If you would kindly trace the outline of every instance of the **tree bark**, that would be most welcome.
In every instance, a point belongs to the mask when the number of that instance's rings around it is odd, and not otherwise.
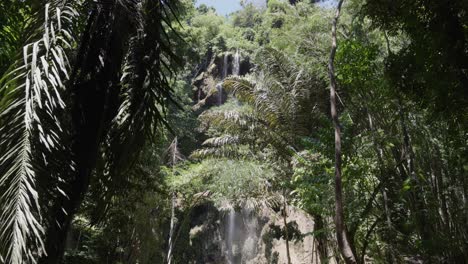
[[[409,179],[411,183],[410,194],[410,200],[413,213],[415,217],[417,230],[423,242],[431,241],[431,233],[432,233],[429,229],[427,222],[427,217],[425,212],[427,207],[426,203],[424,199],[424,192],[421,186],[421,183],[416,174],[415,166],[414,161],[414,153],[411,142],[408,127],[406,123],[402,99],[398,96],[398,100],[400,123],[403,135],[403,155],[406,162],[403,170],[406,174]],[[430,258],[431,252],[426,252],[425,254],[427,258]]]
[[[370,113],[368,113],[369,128],[372,134],[372,139],[374,143],[374,149],[376,153],[377,157],[379,172],[380,172],[379,179],[383,186],[382,185],[381,191],[383,199],[384,210],[386,223],[389,233],[392,229],[391,214],[389,206],[387,193],[386,188],[386,184],[388,180],[388,176],[385,176],[384,163],[384,152],[381,143],[377,140],[376,135],[376,128],[375,130],[373,119]],[[396,259],[394,255],[392,247],[388,251],[388,258],[391,263],[395,263]],[[390,240],[389,243],[393,243]]]
[[[119,16],[121,9],[114,6],[114,1],[110,1],[109,9],[94,7],[87,22],[86,29],[81,38],[81,44],[77,57],[76,64],[73,69],[70,80],[71,100],[71,116],[72,142],[70,147],[74,170],[68,171],[70,179],[64,188],[67,195],[60,195],[54,202],[51,208],[50,217],[46,232],[45,250],[47,254],[39,258],[38,264],[49,264],[60,263],[64,253],[67,235],[74,216],[78,211],[86,193],[98,158],[99,148],[104,139],[111,120],[116,115],[118,108],[118,100],[120,77],[119,72],[123,59],[124,40],[128,31],[119,26],[126,21],[124,16]],[[100,54],[105,54],[103,61],[99,61]],[[100,28],[111,28],[104,33]],[[93,27],[98,29],[93,31]]]
[[[286,195],[285,197],[286,192],[284,190],[283,192],[283,220],[284,224],[285,236],[286,249],[288,264],[291,264],[290,250],[289,247],[289,232],[287,224],[287,206]]]
[[[367,232],[367,233],[364,240],[364,244],[362,248],[360,259],[360,263],[365,263],[365,256],[366,250],[370,241],[369,241],[372,234],[377,225],[382,219],[383,218],[380,218],[376,219]],[[393,261],[392,263],[394,263]]]
[[[173,245],[175,222],[175,214],[176,198],[176,194],[174,191],[172,194],[171,217],[170,226],[169,239],[168,246],[167,263],[170,264],[172,263],[172,257]]]
[[[330,94],[331,116],[333,121],[335,132],[335,221],[337,241],[340,252],[346,263],[356,263],[356,258],[348,239],[344,220],[342,187],[341,164],[341,133],[336,104],[336,88],[337,86],[335,74],[334,63],[337,47],[337,40],[336,31],[342,5],[344,0],[339,0],[332,26],[332,46],[328,66],[330,81]]]
[[[314,230],[315,232],[320,231],[319,233],[314,236],[317,243],[316,250],[319,254],[319,258],[316,259],[321,261],[322,262],[326,262],[328,259],[328,240],[327,236],[325,232],[322,232],[325,227],[325,225],[323,217],[319,214],[315,214],[313,215],[314,221]]]

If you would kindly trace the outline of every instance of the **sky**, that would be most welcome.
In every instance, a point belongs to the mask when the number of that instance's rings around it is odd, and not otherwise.
[[[196,2],[196,6],[198,6],[202,4],[213,7],[217,10],[218,14],[225,16],[233,12],[241,9],[240,0],[197,0]],[[322,0],[320,4],[321,5],[325,7],[333,7],[335,6],[337,1],[335,0]],[[247,0],[247,2],[253,2],[254,4],[261,5],[265,5],[266,1],[264,0]]]
[[[218,14],[225,16],[233,12],[241,9],[240,0],[197,0],[196,2],[196,6],[198,6],[201,4],[205,4],[205,5],[214,7],[217,10]],[[251,0],[251,2],[258,3],[262,3],[267,1],[264,0]]]

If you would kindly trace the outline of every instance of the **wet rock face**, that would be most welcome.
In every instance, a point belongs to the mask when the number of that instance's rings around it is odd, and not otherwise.
[[[227,99],[227,93],[224,91],[219,89],[219,86],[225,78],[231,75],[244,75],[250,72],[253,67],[248,57],[242,56],[242,52],[236,51],[238,52],[229,52],[218,54],[213,56],[209,55],[205,64],[196,75],[192,82],[194,94],[193,100],[198,104],[197,108],[215,106],[224,103]]]
[[[245,59],[240,61],[240,68],[239,75],[245,75],[249,73],[250,73],[251,69],[253,68],[253,64],[251,63],[249,58],[247,58]]]
[[[229,52],[218,54],[213,62],[216,66],[216,72],[212,72],[217,76],[213,76],[221,80],[231,75],[238,75],[242,76],[248,74],[253,67],[248,56],[243,55],[241,51],[237,51],[235,52]],[[236,67],[236,63],[239,65],[237,70]]]
[[[188,251],[192,252],[191,257],[184,263],[203,264],[268,264],[275,263],[280,264],[287,263],[286,244],[281,232],[284,228],[283,220],[280,214],[268,208],[264,208],[256,212],[243,209],[236,211],[221,211],[209,202],[194,209],[190,221]],[[295,264],[309,263],[319,263],[318,254],[314,248],[313,238],[310,234],[314,229],[314,222],[310,216],[298,209],[290,207],[288,215],[288,230],[292,237],[289,242],[291,258],[291,262]]]
[[[188,263],[205,263],[210,264],[225,263],[223,254],[221,254],[222,250],[222,237],[220,231],[219,221],[220,215],[219,211],[211,204],[205,204],[195,208],[192,214],[192,218],[190,219],[189,240],[189,244],[192,254],[189,256]]]

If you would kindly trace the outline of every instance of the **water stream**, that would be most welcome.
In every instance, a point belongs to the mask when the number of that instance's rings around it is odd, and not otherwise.
[[[257,255],[258,233],[258,221],[255,212],[251,209],[242,208],[241,210],[236,212],[235,210],[231,208],[226,217],[225,242],[225,256],[228,264],[237,264],[244,263],[252,259]]]
[[[224,53],[223,64],[223,73],[222,77],[223,81],[227,76],[228,72],[228,53],[226,53],[228,52]]]
[[[227,77],[228,73],[228,53],[224,53],[223,63],[222,70],[222,78],[221,82],[216,85],[217,93],[217,104],[218,106],[222,104],[223,102],[223,86],[222,81]]]
[[[233,65],[233,70],[232,75],[237,76],[240,74],[240,54],[238,48],[235,55],[234,54]]]
[[[229,212],[227,222],[227,236],[226,245],[228,252],[227,251],[228,264],[234,264],[234,249],[235,251],[234,244],[234,238],[236,229],[236,213],[234,209],[231,209]]]
[[[222,103],[223,91],[223,86],[222,82],[221,82],[216,85],[217,93],[217,104],[219,107]]]
[[[217,93],[217,104],[218,106],[222,104],[223,102],[223,85],[222,83],[227,76],[228,76],[229,64],[229,53],[227,52],[225,53],[224,53],[222,69],[222,76],[221,82],[216,85]],[[233,57],[232,64],[232,76],[239,76],[240,72],[240,63],[241,57],[238,49],[237,48],[236,52]]]

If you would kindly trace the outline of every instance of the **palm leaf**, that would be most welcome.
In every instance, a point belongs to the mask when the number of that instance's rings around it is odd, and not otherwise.
[[[210,138],[206,140],[201,144],[204,146],[209,146],[218,147],[228,145],[234,145],[239,143],[239,136],[227,135],[221,135],[223,136]]]
[[[9,0],[0,2],[0,9],[4,14],[0,20],[0,43],[3,43],[0,47],[0,77],[4,74],[7,69],[18,56],[17,51],[21,48],[25,41],[24,37],[27,30],[27,26],[30,21],[29,17],[31,14],[31,9],[28,3],[24,1],[14,1]]]
[[[38,167],[36,156],[45,157],[59,144],[58,134],[61,128],[55,115],[57,109],[65,109],[65,104],[62,97],[64,87],[63,83],[68,77],[69,70],[67,52],[73,39],[70,34],[67,21],[72,21],[77,14],[71,6],[62,6],[59,0],[45,5],[44,16],[38,16],[38,23],[43,25],[28,38],[31,42],[23,47],[23,58],[15,63],[14,67],[2,77],[0,85],[1,94],[6,94],[0,103],[0,165],[0,190],[4,191],[0,197],[1,214],[0,221],[0,254],[6,263],[18,264],[26,262],[35,264],[35,259],[43,253],[44,246],[42,242],[43,228],[41,224],[40,207],[38,201],[38,194],[35,187]],[[56,125],[47,128],[43,127],[44,123]],[[42,147],[35,147],[38,143]]]
[[[120,100],[117,113],[111,122],[109,130],[102,148],[96,172],[98,180],[98,196],[95,200],[98,208],[107,207],[112,197],[121,187],[125,181],[125,177],[135,164],[146,140],[154,140],[163,126],[167,126],[166,117],[167,106],[170,102],[176,103],[173,94],[171,80],[175,75],[175,71],[180,62],[180,58],[172,52],[170,34],[174,33],[171,24],[177,17],[177,5],[180,1],[128,1],[124,6],[131,21],[132,27],[120,81],[121,88],[119,96]],[[103,211],[98,209],[98,213]]]

